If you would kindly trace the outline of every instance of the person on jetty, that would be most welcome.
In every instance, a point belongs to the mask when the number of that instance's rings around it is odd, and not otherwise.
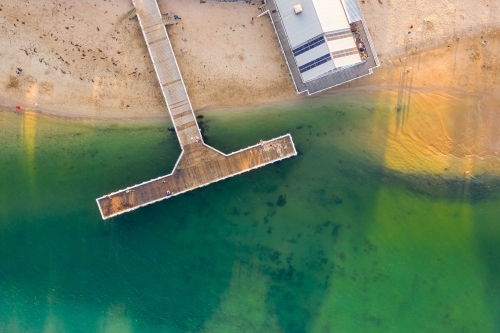
[[[265,141],[261,140],[260,139],[259,145],[262,147],[264,147]]]

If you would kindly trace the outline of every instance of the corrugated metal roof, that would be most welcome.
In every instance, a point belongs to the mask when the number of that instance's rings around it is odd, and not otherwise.
[[[326,42],[325,38],[323,35],[319,35],[321,36],[316,37],[304,44],[293,49],[292,51],[294,56],[297,56],[301,54]]]
[[[327,42],[328,47],[330,51],[330,52],[334,52],[353,48],[356,48],[356,44],[352,35],[350,37],[333,40]]]
[[[362,15],[359,8],[357,0],[342,0],[343,5],[349,21],[349,23],[357,22],[362,20]]]
[[[346,29],[350,28],[350,26],[343,6],[340,0],[312,0],[323,32],[327,32]]]
[[[273,0],[279,13],[287,39],[292,50],[293,56],[303,82],[311,81],[338,67],[348,67],[361,62],[358,50],[352,37],[350,23],[362,20],[362,15],[357,0]],[[302,10],[298,15],[294,11],[294,6],[301,4]],[[319,43],[317,38],[324,35],[328,43]],[[325,56],[330,56],[334,59],[326,60]]]
[[[321,65],[311,69],[305,72],[301,73],[301,76],[304,82],[311,80],[325,73],[334,69],[335,68],[332,60],[329,61]]]
[[[332,61],[332,56],[328,53],[325,54],[312,61],[301,66],[299,66],[299,73],[303,73],[330,61]]]
[[[353,65],[331,70],[334,66],[333,62],[331,61],[311,69],[312,71],[307,71],[303,72],[304,76],[301,75],[290,47],[281,16],[279,11],[272,11],[278,8],[276,3],[283,0],[267,0],[267,5],[270,11],[270,16],[280,43],[298,94],[305,91],[310,95],[317,93],[324,90],[350,81],[355,79],[372,73],[372,68],[378,67],[379,63],[372,42],[365,25],[363,23],[358,26],[363,39],[368,42],[367,49],[369,57],[358,63]],[[329,40],[333,40],[347,37],[350,33],[350,29],[344,31],[328,33],[324,36]],[[345,55],[351,55],[350,50],[346,50]],[[358,52],[356,47],[353,51]],[[300,4],[300,0],[296,1]],[[296,47],[300,47],[299,43]]]
[[[326,54],[330,53],[329,49],[326,43],[324,43],[299,55],[294,57],[298,66],[301,66],[325,54]]]
[[[322,33],[341,30],[350,29],[350,25],[345,8],[346,5],[340,0],[275,0],[276,4],[280,13],[292,49],[306,42]],[[299,4],[302,6],[302,13],[295,14],[293,7]],[[357,10],[355,0],[346,0],[350,6]]]
[[[311,0],[276,0],[277,6],[282,18],[282,21],[292,49],[319,35],[323,32],[322,28],[317,16],[315,8]],[[300,14],[294,14],[293,6],[301,3],[303,10]]]
[[[346,57],[335,58],[334,61],[336,67],[342,67],[356,64],[361,62],[361,59],[359,53],[356,53],[356,54],[345,56]]]

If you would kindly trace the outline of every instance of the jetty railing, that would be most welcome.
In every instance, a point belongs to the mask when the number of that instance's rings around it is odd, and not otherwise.
[[[287,134],[270,140],[265,141],[230,154],[225,154],[210,146],[204,142],[188,95],[156,0],[133,0],[139,22],[155,71],[158,81],[178,138],[182,151],[171,173],[109,194],[96,199],[102,218],[107,219],[139,208],[236,175],[297,155],[291,135]]]

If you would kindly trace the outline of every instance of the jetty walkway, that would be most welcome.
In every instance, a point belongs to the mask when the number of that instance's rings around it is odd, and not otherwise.
[[[289,134],[270,140],[262,141],[255,145],[230,154],[225,154],[207,145],[203,141],[171,44],[156,0],[133,0],[138,20],[141,27],[158,80],[182,150],[181,154],[173,170],[170,174],[123,189],[96,199],[102,218],[106,219],[144,206],[242,173],[283,159],[297,155],[291,135]]]

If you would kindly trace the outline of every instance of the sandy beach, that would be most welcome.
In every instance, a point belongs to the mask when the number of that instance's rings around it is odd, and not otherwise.
[[[132,4],[128,1],[108,0],[65,1],[50,3],[40,0],[6,2],[0,4],[0,58],[0,104],[11,108],[16,105],[57,114],[91,117],[129,118],[167,116],[166,110],[137,20],[127,18],[127,10]],[[490,102],[498,90],[498,51],[500,44],[499,6],[490,0],[475,1],[382,1],[362,1],[361,5],[382,65],[372,75],[328,92],[352,88],[417,89],[423,87],[452,88],[473,93],[488,94]],[[259,2],[243,3],[202,3],[192,0],[158,0],[162,13],[177,13],[181,18],[176,25],[167,27],[194,108],[254,106],[292,100],[306,97],[296,94],[272,26],[267,16],[257,18]],[[23,69],[21,76],[15,73],[18,67]]]
[[[172,172],[176,175],[220,172],[221,165],[174,169],[182,150],[171,121],[137,20],[126,17],[132,0],[0,0],[0,259],[0,332],[160,332],[243,333],[408,332],[500,332],[500,119],[499,100],[500,0],[359,0],[382,65],[371,75],[313,97],[296,94],[269,17],[256,18],[259,3],[201,3],[197,0],[159,0],[162,13],[175,13],[182,18],[168,30],[205,142],[226,154],[290,132],[299,156],[159,202],[111,220],[102,221],[95,198]],[[197,160],[204,162],[211,156],[187,146]],[[247,166],[263,153],[240,161]]]

